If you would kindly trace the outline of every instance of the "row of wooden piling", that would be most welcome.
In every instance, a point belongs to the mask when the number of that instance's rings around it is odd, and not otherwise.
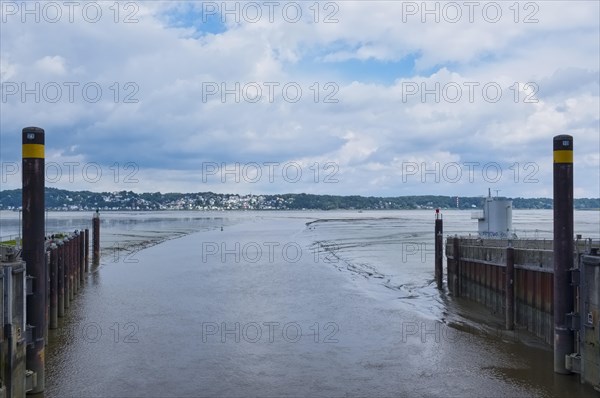
[[[53,238],[48,246],[47,252],[50,260],[48,264],[48,279],[47,316],[46,315],[48,329],[56,329],[58,326],[58,318],[65,316],[65,311],[70,307],[70,303],[82,287],[85,280],[85,276],[89,271],[89,228],[82,231],[77,231],[64,237],[57,238]]]
[[[97,212],[91,239],[89,229],[64,234],[42,237],[42,254],[40,263],[31,262],[27,263],[19,256],[20,252],[18,247],[6,245],[0,246],[0,315],[0,356],[0,397],[20,398],[28,394],[37,394],[45,390],[45,352],[50,330],[60,327],[60,318],[65,317],[74,299],[84,286],[87,272],[94,271],[94,266],[99,264],[99,251],[91,258],[90,253],[90,243],[99,244],[100,224]],[[36,318],[29,318],[29,314],[38,312],[42,314],[40,323],[36,323]],[[23,243],[27,242],[27,235],[24,235]],[[32,276],[41,274],[41,277]]]

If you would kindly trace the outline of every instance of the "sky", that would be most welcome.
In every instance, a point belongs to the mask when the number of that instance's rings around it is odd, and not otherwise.
[[[449,2],[373,1],[300,1],[180,2],[140,1],[42,2],[0,1],[0,191],[21,186],[21,129],[32,125],[45,129],[46,186],[72,190],[155,192],[205,192],[248,194],[305,193],[374,196],[430,195],[483,196],[490,190],[509,197],[553,197],[552,141],[557,134],[574,136],[574,197],[600,197],[600,6],[598,1]]]

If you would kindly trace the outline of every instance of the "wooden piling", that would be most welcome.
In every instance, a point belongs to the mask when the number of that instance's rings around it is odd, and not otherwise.
[[[81,230],[79,234],[80,234],[79,245],[79,251],[80,255],[79,260],[80,269],[79,267],[80,273],[80,286],[82,287],[83,284],[85,280],[86,269],[85,268],[85,235],[83,230]]]
[[[50,283],[49,288],[50,292],[49,307],[49,329],[56,329],[58,325],[58,297],[57,293],[58,287],[58,273],[59,251],[57,244],[53,243],[51,247],[50,277]]]
[[[58,247],[58,255],[57,278],[57,317],[63,317],[65,308],[64,299],[64,294],[65,268],[65,243],[62,239],[57,243]]]
[[[74,284],[75,288],[74,290],[74,294],[78,293],[80,289],[80,242],[79,244],[80,238],[80,234],[76,230],[73,237],[75,237],[74,242]]]
[[[99,210],[97,210],[93,217],[93,260],[95,264],[99,264],[100,250],[100,225]]]
[[[66,237],[64,241],[65,245],[65,253],[64,276],[64,307],[66,311],[70,306],[71,294],[70,290],[71,286],[70,280],[71,264],[71,242],[70,237]]]
[[[75,256],[74,246],[75,248],[74,241],[74,236],[71,234],[69,242],[69,299],[71,302],[74,298],[75,290],[74,282]]]
[[[44,310],[44,345],[47,346],[48,342],[49,319],[50,315],[50,278],[51,256],[51,246],[45,252],[45,265],[46,273],[43,281],[45,286],[44,287],[46,294],[44,302],[45,305]]]
[[[84,257],[83,255],[84,266],[84,272],[86,275],[89,271],[89,229],[86,228],[84,231],[83,248]]]

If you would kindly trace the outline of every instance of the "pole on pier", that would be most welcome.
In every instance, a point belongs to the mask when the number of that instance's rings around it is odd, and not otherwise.
[[[83,230],[80,230],[79,235],[79,263],[80,285],[83,285],[85,279],[84,279],[86,271],[85,262],[85,235]]]
[[[442,215],[438,209],[436,209],[435,222],[435,278],[438,289],[442,289],[443,283],[443,220]]]
[[[46,270],[46,274],[44,279],[46,295],[45,300],[45,306],[44,310],[45,314],[44,323],[44,345],[47,346],[48,342],[49,331],[50,303],[50,275],[51,259],[51,255],[50,250],[45,251],[45,258],[46,264],[45,266]]]
[[[45,157],[44,153],[45,143],[45,133],[43,129],[35,127],[27,127],[22,130],[22,198],[23,220],[23,242],[22,257],[25,262],[28,275],[32,277],[34,286],[33,293],[27,301],[26,314],[28,324],[32,326],[32,341],[27,345],[26,362],[27,368],[37,374],[37,384],[30,393],[39,393],[44,391],[45,381],[45,343],[46,315],[46,282],[47,268],[45,260],[45,200],[44,196],[45,184]]]
[[[64,240],[65,245],[64,248],[65,252],[64,273],[63,275],[64,277],[63,285],[64,289],[64,298],[63,302],[65,310],[69,309],[70,305],[71,294],[70,289],[71,284],[70,283],[71,261],[71,241],[68,235]]]
[[[84,241],[85,265],[85,272],[88,273],[89,271],[89,229],[86,228],[84,231],[84,237],[85,243]]]
[[[76,276],[77,264],[77,255],[76,251],[77,245],[77,237],[75,233],[71,233],[72,238],[71,238],[72,262],[71,274],[72,280],[72,285],[71,290],[73,297],[77,292],[77,280]]]
[[[50,278],[50,284],[49,288],[50,292],[49,315],[49,329],[56,329],[58,325],[58,297],[57,293],[58,289],[58,272],[59,252],[58,245],[54,242],[51,246]]]
[[[508,330],[514,330],[514,247],[507,247],[506,252],[505,285],[505,328]]]
[[[93,258],[94,264],[99,264],[100,246],[100,225],[99,210],[97,209],[93,217]]]
[[[74,293],[77,294],[80,288],[80,239],[81,237],[78,231],[75,231],[74,234],[75,239],[74,240],[74,287],[75,285]]]
[[[69,276],[69,299],[71,302],[74,298],[75,290],[75,281],[74,277],[75,267],[75,235],[70,235],[69,241],[68,246],[69,244],[69,273],[68,278]],[[70,302],[69,305],[70,308]]]
[[[554,199],[553,203],[554,219],[554,244],[553,248],[554,268],[554,372],[562,374],[572,373],[566,368],[565,357],[574,352],[574,334],[567,324],[567,314],[573,311],[573,289],[571,285],[571,278],[570,269],[574,267],[573,226],[573,137],[569,135],[558,135],[553,138],[553,183]]]
[[[57,243],[58,247],[58,253],[57,280],[57,317],[63,317],[65,312],[64,295],[65,256],[65,244],[63,240],[61,240]]]

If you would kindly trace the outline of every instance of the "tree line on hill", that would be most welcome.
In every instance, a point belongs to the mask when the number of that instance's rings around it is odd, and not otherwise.
[[[188,193],[135,193],[131,191],[107,192],[71,191],[53,188],[45,188],[46,208],[53,210],[92,210],[97,208],[103,210],[187,210],[212,209],[299,210],[303,209],[326,210],[351,209],[361,210],[392,209],[452,209],[457,208],[457,197],[451,196],[417,195],[393,197],[377,197],[325,195],[304,194],[253,195],[222,194],[210,192]],[[511,198],[514,209],[552,209],[552,198],[519,198]],[[21,189],[0,191],[0,210],[18,210],[22,205]],[[484,197],[458,197],[458,209],[482,208]],[[576,198],[574,202],[575,209],[600,209],[600,198]]]

